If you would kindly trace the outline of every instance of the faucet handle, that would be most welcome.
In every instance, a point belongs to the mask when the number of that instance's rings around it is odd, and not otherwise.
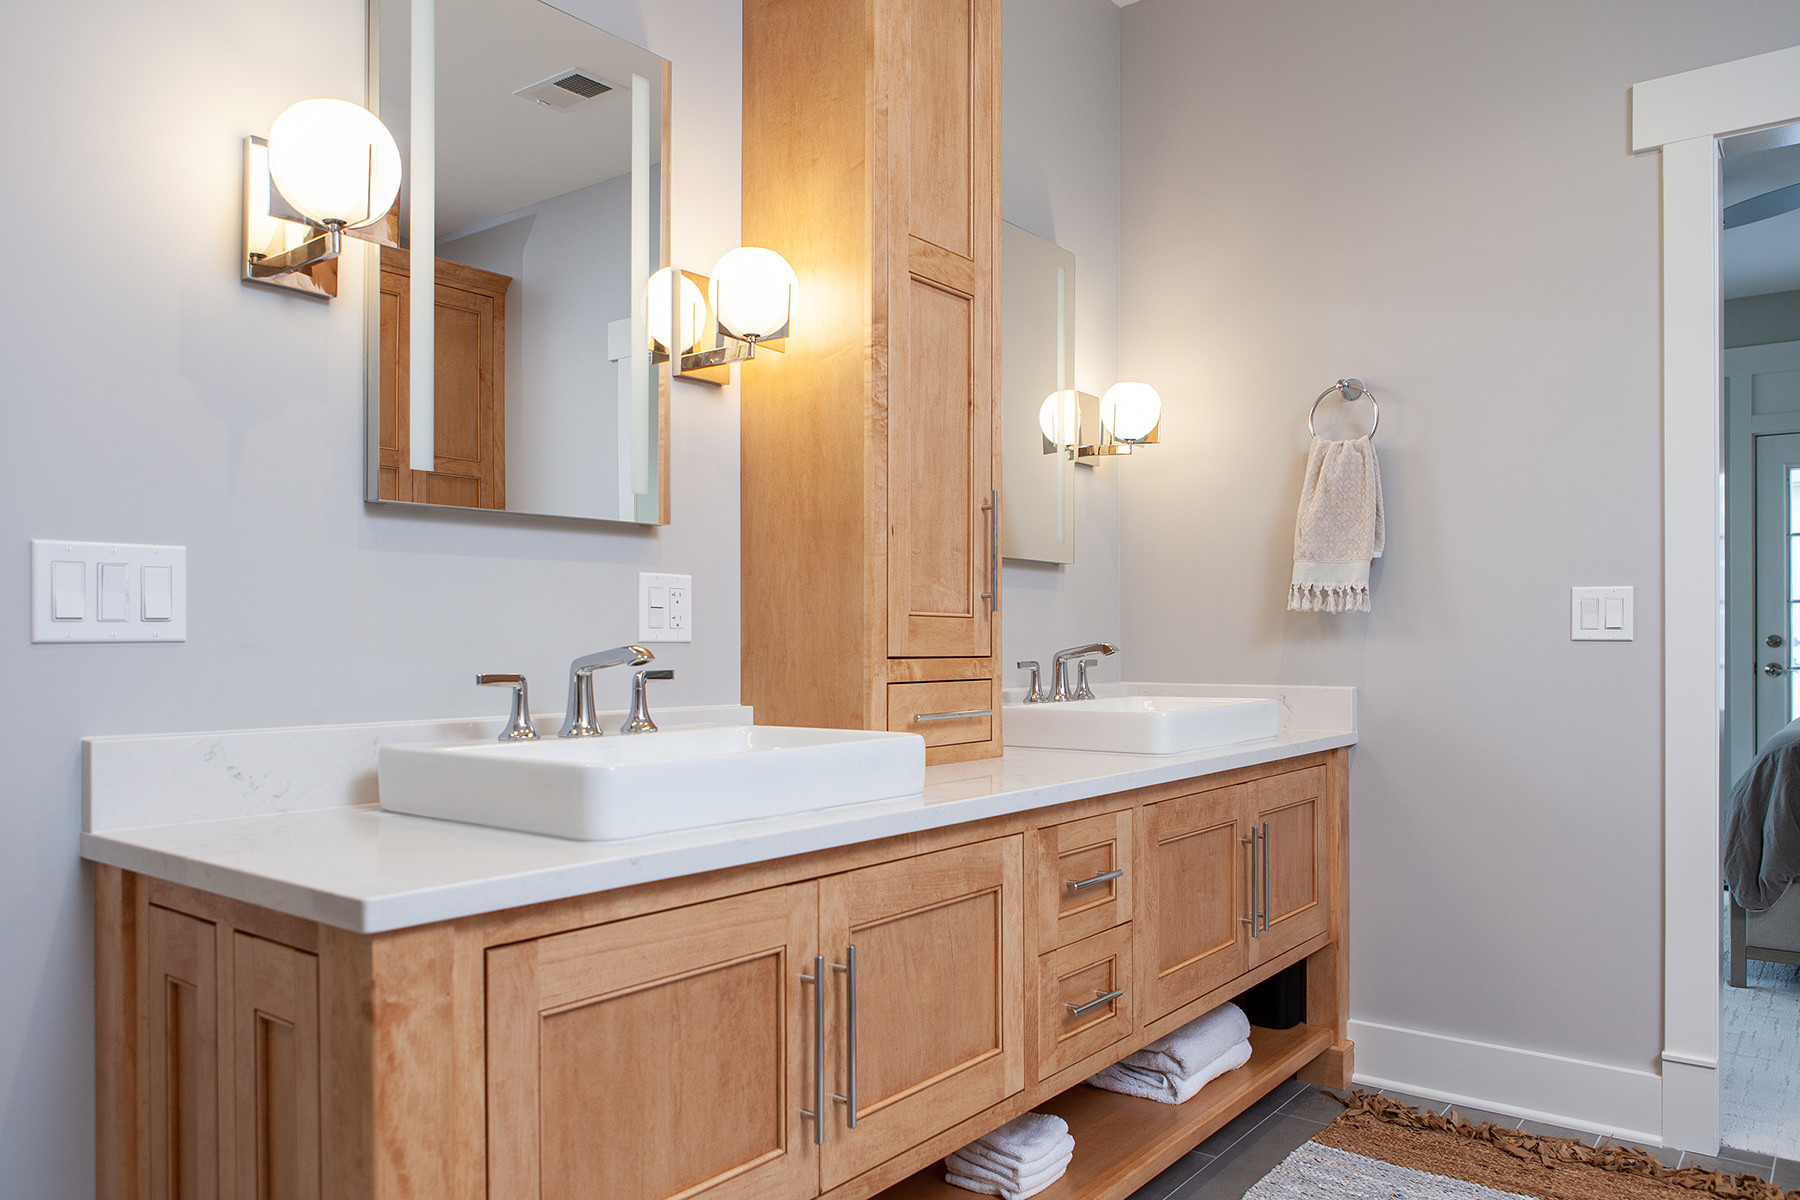
[[[1040,662],[1033,660],[1024,660],[1016,663],[1016,668],[1030,671],[1029,686],[1025,702],[1033,704],[1043,702],[1044,698],[1040,682]]]
[[[502,742],[536,740],[539,736],[531,721],[528,698],[528,687],[526,679],[522,674],[478,674],[475,679],[476,685],[485,687],[506,686],[512,689],[511,713],[497,740]]]
[[[1088,669],[1093,666],[1098,665],[1098,659],[1080,659],[1077,664],[1077,686],[1072,699],[1079,700],[1091,700],[1097,698],[1090,686],[1088,678]]]
[[[640,669],[633,674],[631,705],[627,720],[620,728],[620,733],[656,732],[657,727],[651,718],[648,707],[646,683],[651,680],[671,680],[676,676],[673,669]]]

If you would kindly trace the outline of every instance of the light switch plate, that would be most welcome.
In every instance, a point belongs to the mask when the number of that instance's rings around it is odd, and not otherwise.
[[[692,642],[692,576],[640,572],[638,593],[639,621],[639,642]]]
[[[180,642],[186,641],[186,549],[180,546],[33,539],[31,543],[32,637],[33,643]],[[65,584],[80,579],[81,603],[72,607],[66,594],[61,608],[81,615],[58,620],[54,583],[59,563]],[[151,570],[151,593],[146,606],[145,569]]]
[[[1633,587],[1575,587],[1571,589],[1571,640],[1633,641],[1634,616]]]

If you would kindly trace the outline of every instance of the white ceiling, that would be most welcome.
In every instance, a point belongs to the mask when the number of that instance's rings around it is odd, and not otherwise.
[[[1722,231],[1721,260],[1723,295],[1727,299],[1800,289],[1800,209],[1777,217]],[[1730,141],[1722,162],[1722,202],[1724,206],[1789,185],[1800,184],[1800,145],[1787,145],[1734,155]]]
[[[632,75],[646,78],[651,90],[652,162],[660,162],[662,58],[538,0],[437,0],[436,225],[440,237],[471,229],[504,214],[629,172]],[[403,28],[384,20],[382,29],[381,116],[406,149],[408,54]],[[512,93],[572,67],[614,85],[617,89],[566,111],[546,107]]]

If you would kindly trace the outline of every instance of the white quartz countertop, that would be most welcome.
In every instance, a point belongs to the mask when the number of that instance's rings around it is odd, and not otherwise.
[[[924,791],[915,796],[617,842],[580,842],[387,812],[372,803],[366,772],[355,775],[356,788],[315,788],[352,802],[282,809],[278,799],[308,790],[273,771],[261,776],[244,765],[257,749],[325,732],[296,730],[154,739],[91,739],[86,743],[88,820],[81,844],[83,857],[349,930],[374,933],[688,875],[1005,815],[1355,744],[1353,699],[1343,706],[1347,728],[1286,728],[1286,717],[1320,705],[1290,706],[1283,696],[1284,729],[1276,739],[1180,755],[1150,756],[1013,748],[999,758],[927,768]],[[335,727],[329,734],[371,756],[378,741],[420,736],[420,725]],[[197,753],[204,762],[185,791],[173,790],[164,777]],[[248,790],[255,815],[223,816],[231,785]],[[178,803],[124,802],[117,796],[142,797],[160,787]],[[470,723],[445,723],[443,736],[468,736]],[[157,770],[156,778],[133,783],[132,774]],[[194,799],[210,790],[221,795],[210,805]]]

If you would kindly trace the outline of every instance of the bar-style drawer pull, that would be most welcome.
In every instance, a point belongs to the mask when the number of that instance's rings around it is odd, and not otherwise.
[[[1066,887],[1071,890],[1080,890],[1123,877],[1125,873],[1123,869],[1114,869],[1109,871],[1105,871],[1083,880],[1065,880]]]
[[[1123,997],[1124,989],[1116,989],[1108,992],[1098,994],[1096,999],[1081,1005],[1065,1004],[1071,1016],[1078,1017],[1096,1008]]]
[[[994,714],[991,708],[968,710],[921,714],[915,715],[912,720],[917,723],[983,717],[990,717]]]

